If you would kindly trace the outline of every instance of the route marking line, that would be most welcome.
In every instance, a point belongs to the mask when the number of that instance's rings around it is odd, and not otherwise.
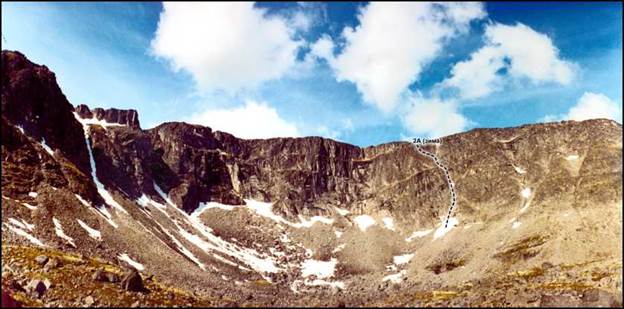
[[[418,152],[433,159],[438,168],[442,169],[445,175],[447,183],[449,187],[451,194],[451,201],[447,216],[445,222],[445,228],[447,228],[451,215],[456,204],[456,197],[455,186],[451,178],[448,170],[440,161],[435,155],[421,148],[421,145],[414,143],[416,148]]]

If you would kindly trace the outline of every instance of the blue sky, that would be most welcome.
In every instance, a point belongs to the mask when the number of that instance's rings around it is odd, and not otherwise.
[[[245,138],[284,136],[324,136],[363,146],[416,137],[436,137],[480,127],[506,127],[538,122],[568,119],[610,118],[622,123],[622,3],[450,3],[444,4],[318,3],[196,4],[186,5],[150,3],[10,3],[2,2],[2,48],[21,51],[34,62],[47,65],[56,73],[59,84],[71,103],[100,107],[132,108],[138,110],[143,129],[168,121],[187,121],[230,132]]]

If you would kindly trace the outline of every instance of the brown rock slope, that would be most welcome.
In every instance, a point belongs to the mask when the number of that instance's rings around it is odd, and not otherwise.
[[[97,257],[117,265],[136,267],[143,277],[153,276],[165,284],[196,293],[200,299],[223,299],[240,304],[287,306],[292,305],[509,305],[584,305],[591,306],[621,304],[622,230],[622,126],[616,122],[602,119],[541,124],[502,129],[479,129],[442,138],[442,144],[423,147],[445,164],[456,186],[457,202],[448,230],[441,220],[447,214],[451,195],[444,175],[431,159],[418,153],[410,143],[398,142],[363,148],[318,137],[245,140],[205,127],[183,123],[166,123],[147,131],[140,128],[137,111],[92,109],[84,105],[73,108],[58,87],[53,73],[44,66],[33,64],[18,52],[2,51],[2,244],[27,246]],[[501,287],[516,292],[501,295]],[[77,304],[77,299],[54,304]]]

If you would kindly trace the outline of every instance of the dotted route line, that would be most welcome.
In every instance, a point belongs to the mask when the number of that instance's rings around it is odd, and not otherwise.
[[[433,159],[436,165],[441,169],[442,169],[445,175],[449,188],[451,192],[451,202],[445,222],[445,229],[447,226],[454,208],[456,204],[456,196],[455,187],[448,170],[440,161],[436,156],[429,152],[422,149],[420,145],[414,144],[418,152]]]

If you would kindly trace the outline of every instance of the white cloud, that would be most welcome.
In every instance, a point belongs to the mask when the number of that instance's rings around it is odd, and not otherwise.
[[[560,59],[558,50],[549,37],[544,34],[535,31],[529,27],[520,23],[513,26],[495,23],[487,26],[485,33],[485,45],[480,49],[472,54],[468,60],[456,63],[452,69],[450,78],[441,83],[442,86],[458,88],[460,99],[473,99],[485,96],[501,89],[505,82],[505,76],[517,79],[527,79],[534,83],[552,82],[567,85],[572,81],[576,70],[576,64]],[[508,73],[505,75],[498,72],[503,69]]]
[[[340,137],[342,134],[340,131],[331,129],[324,125],[321,125],[317,127],[317,132],[320,136],[334,140],[340,141]]]
[[[590,119],[604,118],[614,120],[620,122],[622,121],[621,115],[623,110],[613,101],[603,94],[589,92],[585,92],[577,102],[575,106],[571,107],[567,114],[559,115],[548,115],[539,120],[545,122],[568,120],[573,120],[580,121]]]
[[[326,59],[335,72],[338,81],[346,80],[354,83],[366,102],[371,103],[386,112],[391,111],[396,105],[402,93],[406,91],[409,85],[418,79],[424,67],[434,59],[447,39],[466,29],[469,22],[486,16],[481,3],[450,3],[440,4],[417,2],[419,3],[380,3],[374,2],[361,9],[358,17],[360,25],[355,28],[347,27],[343,29],[342,37],[346,40],[344,48],[338,56],[329,53],[331,45],[327,41],[328,37],[323,37],[313,47],[313,54]]]
[[[598,94],[590,92],[585,92],[578,101],[576,105],[569,110],[567,117],[567,119],[580,121],[581,120],[600,118],[605,118],[615,120],[619,120],[621,116],[622,110],[618,108],[617,104],[603,94]]]
[[[244,106],[228,109],[219,109],[207,110],[191,117],[188,122],[205,126],[211,127],[212,129],[230,133],[238,137],[247,139],[281,137],[296,137],[300,136],[296,125],[281,118],[275,109],[262,102],[248,101]]]
[[[457,88],[459,91],[459,96],[463,99],[471,99],[485,96],[492,92],[497,90],[501,87],[502,83],[501,77],[497,73],[504,65],[503,58],[500,49],[492,46],[486,46],[472,54],[468,60],[456,63],[451,70],[451,77],[443,82],[444,86]]]
[[[411,94],[409,110],[402,118],[403,125],[413,134],[423,137],[435,138],[465,131],[471,122],[459,112],[456,102],[450,101],[443,101],[437,98],[424,98],[419,94]]]
[[[320,25],[324,24],[327,20],[327,15],[326,6],[324,3],[314,2],[298,2],[296,8],[292,10],[288,10],[286,13],[286,17],[289,19],[289,23],[296,29],[302,32],[307,32],[313,28]]]
[[[190,72],[201,90],[224,90],[231,93],[246,88],[251,88],[264,81],[281,78],[296,62],[296,53],[303,43],[293,38],[296,28],[305,26],[303,17],[297,17],[297,25],[290,25],[284,16],[266,16],[265,10],[257,8],[250,2],[222,3],[180,3],[164,2],[155,36],[152,41],[152,53],[170,61],[176,71],[183,70]]]
[[[559,58],[559,51],[554,45],[549,37],[544,34],[535,31],[524,24],[519,23],[514,26],[499,24],[494,24],[487,27],[486,32],[486,37],[490,44],[497,46],[501,49],[503,54],[509,57],[511,63],[509,67],[509,72],[512,76],[519,77],[525,77],[537,82],[546,82],[551,81],[566,85],[570,83],[574,75],[574,65],[571,63]]]
[[[333,53],[334,45],[332,39],[328,35],[324,34],[313,44],[310,47],[310,54],[318,58],[325,59],[330,59],[332,62],[334,57]]]

